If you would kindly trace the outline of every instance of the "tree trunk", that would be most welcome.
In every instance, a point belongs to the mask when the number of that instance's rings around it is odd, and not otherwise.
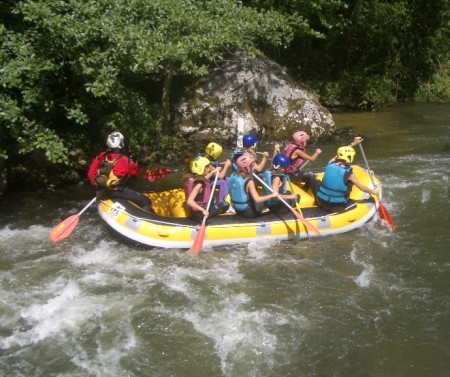
[[[170,97],[170,93],[173,80],[173,70],[171,66],[170,66],[166,74],[164,81],[163,87],[161,108],[162,110],[162,118],[161,123],[157,131],[159,139],[161,139],[163,135],[172,134],[171,125]]]

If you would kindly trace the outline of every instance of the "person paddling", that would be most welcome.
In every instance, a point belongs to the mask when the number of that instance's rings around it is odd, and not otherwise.
[[[230,176],[229,185],[231,204],[237,215],[249,218],[258,217],[266,207],[266,202],[270,199],[275,198],[278,194],[278,190],[268,195],[260,196],[258,192],[252,175],[255,168],[255,159],[253,155],[247,152],[236,159],[237,171]]]
[[[228,210],[229,204],[226,202],[219,203],[214,200],[212,200],[208,211],[207,208],[207,204],[211,195],[214,195],[211,191],[211,185],[209,179],[222,169],[219,167],[214,167],[206,157],[195,157],[190,163],[189,167],[190,171],[184,178],[184,187],[186,198],[186,204],[190,213],[190,217],[197,221],[202,222],[205,216],[210,218],[219,214],[224,213]]]
[[[206,146],[204,158],[205,157],[209,160],[212,166],[221,168],[218,178],[215,185],[219,188],[218,193],[218,203],[224,203],[228,194],[228,179],[227,174],[228,170],[231,165],[231,161],[228,159],[221,163],[217,160],[221,157],[223,151],[222,146],[214,142],[211,142]],[[214,176],[213,175],[210,179],[211,184],[214,180]]]
[[[356,137],[350,145],[338,148],[336,156],[331,159],[325,170],[322,181],[315,178],[311,178],[310,185],[315,194],[318,205],[330,212],[337,212],[344,211],[350,202],[350,194],[353,184],[362,191],[372,195],[379,195],[379,188],[372,189],[360,183],[353,171],[351,165],[356,154],[353,145],[357,145],[362,141],[362,137]]]
[[[238,166],[237,168],[236,162],[237,158],[241,156],[245,153],[250,153],[254,157],[255,161],[255,165],[254,169],[255,173],[261,173],[264,171],[266,163],[269,157],[269,152],[259,152],[262,154],[262,158],[260,162],[256,164],[257,153],[256,148],[258,141],[258,137],[253,134],[249,134],[244,136],[243,141],[243,148],[241,149],[239,148],[233,151],[232,155],[233,167],[234,172],[238,171]]]
[[[131,189],[127,185],[128,181],[131,176],[137,176],[141,174],[141,170],[139,166],[131,160],[131,158],[125,155],[123,151],[124,145],[124,138],[122,134],[116,131],[107,136],[106,143],[108,150],[101,153],[95,157],[91,163],[87,173],[89,181],[97,190],[97,198],[102,199],[123,199],[132,201],[146,211],[151,211],[151,201],[141,193]]]
[[[314,162],[321,153],[321,149],[317,148],[314,153],[310,155],[306,153],[306,149],[307,143],[310,137],[306,132],[302,131],[295,131],[292,137],[293,141],[284,148],[283,153],[290,161],[290,166],[285,170],[293,179],[300,180],[304,179],[308,175],[299,170],[306,160],[307,161]]]
[[[269,195],[271,192],[270,187],[274,192],[278,192],[280,197],[286,201],[291,207],[295,206],[296,195],[287,190],[289,178],[285,171],[289,166],[289,159],[282,154],[276,154],[272,161],[272,168],[265,171],[262,175],[262,179],[268,186],[263,185],[263,191],[265,195]],[[268,207],[271,212],[278,212],[284,210],[289,210],[284,203],[281,202],[278,197],[270,199],[267,203]]]

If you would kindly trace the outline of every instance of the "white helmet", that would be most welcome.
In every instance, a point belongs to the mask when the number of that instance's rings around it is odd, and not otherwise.
[[[107,138],[106,145],[107,143],[108,148],[114,149],[117,148],[123,148],[124,146],[124,139],[123,135],[119,132],[112,132]]]

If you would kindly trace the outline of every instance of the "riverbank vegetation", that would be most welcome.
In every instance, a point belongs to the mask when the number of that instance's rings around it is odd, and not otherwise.
[[[22,176],[31,181],[45,181],[49,177],[42,172],[47,168],[62,175],[84,170],[89,160],[104,144],[105,132],[117,127],[125,134],[135,155],[147,162],[164,160],[165,150],[183,150],[189,141],[179,140],[171,126],[170,107],[180,83],[191,82],[237,51],[254,56],[264,55],[284,66],[290,75],[317,94],[323,104],[330,107],[340,106],[360,110],[372,110],[396,101],[428,100],[449,101],[449,0],[392,0],[245,0],[237,2],[230,0],[70,0],[3,0],[0,5],[0,159],[6,159],[10,177]],[[71,172],[65,167],[70,163]]]

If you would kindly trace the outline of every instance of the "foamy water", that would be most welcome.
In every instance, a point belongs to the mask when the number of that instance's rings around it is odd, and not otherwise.
[[[426,132],[409,123],[400,129],[376,120],[377,114],[367,114],[368,139],[365,150],[371,168],[383,180],[383,203],[391,215],[397,228],[394,234],[376,218],[358,230],[343,235],[291,242],[272,242],[261,240],[245,245],[207,249],[195,257],[183,250],[140,249],[120,243],[106,231],[94,210],[84,214],[73,235],[55,246],[46,236],[53,225],[85,205],[91,195],[54,207],[56,193],[35,200],[41,204],[36,215],[30,205],[3,203],[4,214],[0,219],[0,376],[115,376],[205,376],[216,377],[253,376],[257,377],[288,376],[446,376],[450,367],[448,314],[449,290],[448,186],[449,156],[438,152],[448,133],[441,137],[427,125]],[[417,134],[427,137],[417,144]]]

